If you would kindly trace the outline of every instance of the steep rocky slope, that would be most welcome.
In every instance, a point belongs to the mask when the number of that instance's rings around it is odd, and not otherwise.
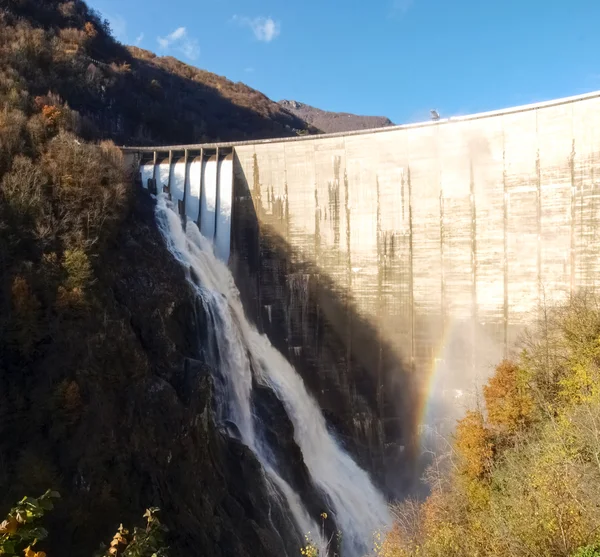
[[[387,117],[373,116],[363,116],[346,113],[325,111],[293,100],[281,100],[278,104],[291,113],[315,127],[326,133],[342,132],[391,126],[394,124]]]

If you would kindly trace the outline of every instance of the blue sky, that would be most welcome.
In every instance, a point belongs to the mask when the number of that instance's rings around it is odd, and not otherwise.
[[[257,88],[273,100],[293,99],[328,110],[387,116],[399,124],[429,119],[429,110],[435,107],[443,118],[584,93],[600,89],[600,0],[373,0],[369,1],[307,0],[91,0],[87,2],[110,21],[115,35],[122,43],[135,44],[162,55],[170,54],[186,62]]]

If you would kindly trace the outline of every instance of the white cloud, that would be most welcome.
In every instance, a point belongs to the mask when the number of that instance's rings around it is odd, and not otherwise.
[[[157,40],[161,49],[166,50],[173,48],[178,52],[182,54],[187,58],[191,60],[196,60],[200,54],[200,48],[197,39],[190,38],[185,27],[180,27],[165,37],[158,37]]]
[[[141,33],[136,39],[135,43],[138,47],[141,44],[144,38],[144,33]]]
[[[158,37],[158,42],[161,48],[166,49],[170,47],[174,43],[186,37],[187,33],[185,26],[178,28],[170,34],[165,37]]]
[[[270,17],[262,17],[262,16],[251,18],[234,15],[232,19],[240,24],[240,25],[249,27],[252,31],[256,39],[263,42],[270,42],[278,36],[280,35],[281,29],[281,25]]]

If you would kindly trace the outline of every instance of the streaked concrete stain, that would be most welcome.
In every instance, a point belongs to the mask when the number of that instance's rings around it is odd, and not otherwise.
[[[430,370],[439,356],[438,338],[452,338],[445,329],[452,328],[468,349],[445,350],[452,355],[446,367],[470,377],[510,350],[523,326],[532,321],[543,304],[555,304],[579,288],[597,288],[600,268],[598,197],[600,98],[594,96],[571,102],[503,112],[482,117],[345,136],[314,137],[309,140],[235,145],[234,180],[250,183],[257,218],[289,242],[291,259],[313,263],[318,272],[333,280],[339,296],[377,327],[382,339],[396,347],[399,357],[417,370]],[[264,200],[268,195],[283,200],[285,211],[276,213]],[[352,349],[352,312],[348,311],[345,322],[349,354]],[[494,347],[488,357],[477,352],[480,345]]]
[[[326,302],[317,302],[316,314],[323,315],[346,344],[340,384],[349,384],[351,362],[362,349],[356,342],[358,321],[368,322],[376,329],[381,346],[392,346],[401,367],[414,369],[428,386],[432,370],[438,373],[438,389],[450,391],[467,387],[514,347],[520,331],[537,316],[542,306],[556,304],[581,288],[597,290],[600,267],[599,223],[600,173],[600,92],[587,95],[459,118],[362,132],[251,142],[154,148],[154,165],[142,166],[143,182],[152,177],[163,183],[172,176],[169,167],[183,151],[200,152],[202,163],[190,166],[185,206],[192,215],[213,206],[195,199],[205,197],[205,167],[214,151],[233,152],[234,191],[232,225],[239,245],[245,233],[235,227],[252,229],[244,254],[232,252],[232,263],[249,256],[257,270],[244,280],[252,281],[256,307],[261,309],[263,294],[269,309],[264,318],[271,322],[271,306],[283,295],[272,276],[286,272],[290,303],[303,315],[304,299],[321,279],[333,285],[335,298],[346,306],[344,311],[329,315]],[[263,269],[261,252],[269,243],[269,236],[285,244],[290,265],[268,259],[277,269]],[[295,350],[308,335],[303,322],[301,334],[287,330]],[[125,152],[147,153],[151,148],[125,148]],[[378,369],[380,357],[369,351],[373,366]],[[215,216],[205,215],[205,225]],[[257,308],[259,327],[263,317]],[[291,269],[306,269],[299,275]]]

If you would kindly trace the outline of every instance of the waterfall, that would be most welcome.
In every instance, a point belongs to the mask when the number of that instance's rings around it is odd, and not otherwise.
[[[253,377],[256,382],[269,388],[281,402],[294,428],[294,441],[300,449],[312,481],[321,492],[341,532],[344,557],[361,557],[371,551],[373,533],[390,525],[390,518],[385,500],[373,485],[368,476],[341,447],[328,429],[320,408],[307,390],[302,379],[292,366],[246,318],[232,274],[224,263],[214,256],[212,243],[202,236],[193,221],[187,220],[185,231],[180,219],[163,194],[158,196],[156,210],[156,220],[168,249],[187,271],[188,280],[202,304],[214,329],[214,341],[208,349],[215,368],[215,393],[218,419],[221,424],[235,424],[231,435],[238,435],[243,443],[253,452],[263,468],[268,485],[275,499],[284,502],[301,534],[310,532],[315,542],[323,547],[324,540],[319,539],[319,528],[304,506],[299,496],[281,476],[269,448],[260,434],[262,425],[253,412],[251,396]]]

